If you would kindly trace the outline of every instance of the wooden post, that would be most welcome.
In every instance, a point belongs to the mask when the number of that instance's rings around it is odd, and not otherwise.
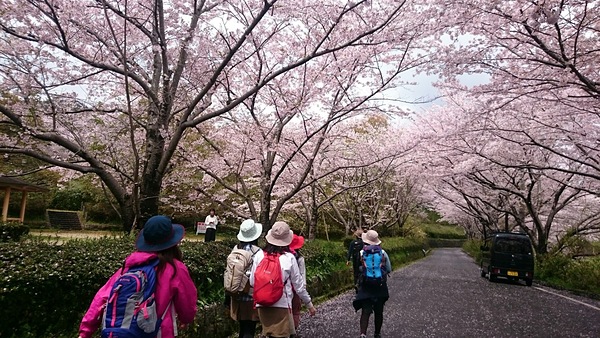
[[[20,223],[24,223],[24,219],[26,207],[27,193],[27,191],[22,191],[21,207],[20,211],[20,215],[19,219]]]
[[[5,189],[5,193],[4,198],[2,212],[2,222],[5,223],[7,222],[8,214],[8,210],[10,198],[11,189],[10,187],[6,187]]]

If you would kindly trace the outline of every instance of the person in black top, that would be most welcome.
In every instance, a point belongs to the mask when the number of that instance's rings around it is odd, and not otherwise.
[[[357,290],[358,285],[361,272],[360,271],[360,264],[361,266],[360,257],[360,251],[363,249],[364,245],[363,241],[361,237],[363,233],[363,229],[359,229],[354,232],[355,240],[351,241],[348,249],[347,260],[346,265],[349,266],[350,262],[352,262],[353,268],[354,281],[355,289]]]

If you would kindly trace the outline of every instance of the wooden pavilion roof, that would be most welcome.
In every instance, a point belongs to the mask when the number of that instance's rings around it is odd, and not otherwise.
[[[32,184],[22,180],[10,177],[4,177],[0,176],[0,190],[7,188],[11,188],[11,190],[21,191],[28,192],[46,192],[50,190],[47,188]]]

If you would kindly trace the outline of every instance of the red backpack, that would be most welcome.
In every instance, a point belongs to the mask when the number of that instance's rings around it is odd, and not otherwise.
[[[284,286],[279,258],[281,254],[269,254],[265,251],[263,251],[264,257],[258,265],[254,273],[254,290],[253,294],[254,304],[267,307],[276,303],[283,295]]]

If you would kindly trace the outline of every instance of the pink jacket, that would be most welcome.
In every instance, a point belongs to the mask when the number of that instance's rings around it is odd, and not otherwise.
[[[174,311],[177,315],[177,320],[182,324],[188,324],[193,322],[197,309],[197,290],[190,276],[187,268],[181,261],[175,260],[176,272],[171,264],[166,264],[163,270],[158,276],[155,294],[157,307],[157,313],[161,316],[167,309],[168,304],[172,299],[172,307],[167,313],[161,325],[161,338],[171,338],[175,337],[175,320],[173,317]],[[79,332],[81,338],[90,338],[96,330],[100,327],[103,314],[104,306],[109,295],[112,286],[121,274],[121,269],[119,269],[96,294],[88,310],[82,320]],[[134,252],[124,260],[126,269],[132,266],[139,265],[157,257],[156,253],[144,252]]]

